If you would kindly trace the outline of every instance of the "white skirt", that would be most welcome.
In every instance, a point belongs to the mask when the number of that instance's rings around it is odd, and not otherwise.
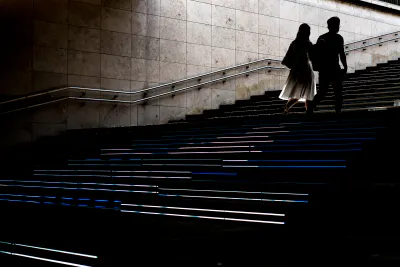
[[[290,72],[287,80],[279,97],[281,99],[285,100],[294,99],[298,99],[298,101],[303,102],[307,100],[312,101],[317,92],[316,88],[315,75],[312,69],[311,61],[307,62],[309,63],[301,67],[296,67],[292,68]]]

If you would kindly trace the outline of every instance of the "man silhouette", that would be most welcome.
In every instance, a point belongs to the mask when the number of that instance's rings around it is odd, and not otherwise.
[[[332,84],[335,95],[335,109],[336,113],[340,113],[342,106],[342,83],[344,75],[347,73],[347,65],[346,56],[344,50],[344,40],[342,36],[338,34],[340,27],[340,19],[337,17],[332,17],[327,21],[329,32],[320,36],[317,42],[317,46],[319,50],[320,59],[319,60],[319,89],[307,111],[308,114],[312,114],[314,109],[326,95],[330,84]],[[342,70],[339,64],[339,56],[344,68]]]

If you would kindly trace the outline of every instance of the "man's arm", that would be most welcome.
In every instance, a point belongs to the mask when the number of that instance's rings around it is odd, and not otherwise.
[[[345,73],[343,74],[346,74],[348,69],[346,55],[345,56],[344,45],[344,41],[342,37],[341,38],[341,44],[339,52],[340,56],[340,59],[344,68],[343,72]]]

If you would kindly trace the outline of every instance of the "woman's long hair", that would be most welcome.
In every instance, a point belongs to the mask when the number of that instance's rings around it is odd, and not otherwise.
[[[310,38],[309,40],[311,29],[309,25],[305,23],[304,23],[300,25],[296,38],[296,42],[310,42]]]

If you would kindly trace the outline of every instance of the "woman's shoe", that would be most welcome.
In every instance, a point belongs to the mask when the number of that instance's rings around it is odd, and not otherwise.
[[[286,106],[283,113],[284,116],[287,116],[289,112],[289,110]]]

